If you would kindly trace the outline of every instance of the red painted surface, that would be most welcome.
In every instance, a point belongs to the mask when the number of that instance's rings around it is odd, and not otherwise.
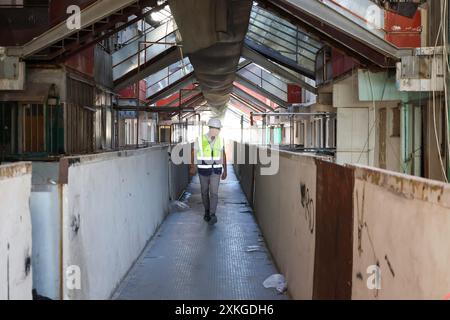
[[[334,48],[332,50],[332,62],[333,78],[335,78],[351,70],[355,67],[357,66],[357,62],[355,60]]]
[[[421,46],[421,40],[422,24],[421,13],[419,9],[413,18],[408,18],[389,11],[385,11],[385,20],[386,40],[392,43],[398,47],[405,48],[413,48]]]
[[[156,102],[156,106],[177,106],[179,105],[180,93],[179,91],[164,99],[162,99]],[[191,85],[185,87],[183,90],[190,90],[194,88],[196,86],[191,84]],[[187,92],[185,92],[181,95],[186,96]],[[186,101],[187,101],[187,99],[183,99],[182,103]]]
[[[288,90],[288,103],[302,103],[302,89],[300,86],[293,84],[288,84],[287,88]]]
[[[146,100],[146,82],[142,79],[139,83],[139,95],[138,92],[136,84],[130,86],[121,90],[118,92],[121,98],[126,99],[137,99],[135,98],[139,96],[139,100],[143,102],[147,101]]]
[[[91,47],[84,50],[78,54],[71,56],[70,58],[65,61],[65,65],[82,73],[89,76],[93,77],[94,75],[94,47]]]
[[[0,46],[16,46],[23,45],[43,33],[49,28],[48,21],[48,7],[32,7],[18,8],[0,8]]]

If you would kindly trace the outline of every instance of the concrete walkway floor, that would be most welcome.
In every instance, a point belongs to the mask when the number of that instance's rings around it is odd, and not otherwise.
[[[278,272],[270,256],[250,208],[231,166],[228,179],[221,182],[219,192],[218,223],[214,226],[209,226],[203,219],[204,210],[201,200],[199,178],[195,176],[187,191],[192,194],[187,203],[191,206],[189,211],[170,213],[139,259],[119,287],[113,297],[114,299],[185,300],[269,300],[288,299],[287,295],[280,294],[274,289],[265,289],[262,282],[271,275]],[[258,251],[248,252],[250,246],[259,246]]]

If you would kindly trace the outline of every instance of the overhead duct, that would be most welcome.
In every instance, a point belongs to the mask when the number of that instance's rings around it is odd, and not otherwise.
[[[242,50],[244,39],[248,29],[250,14],[253,2],[249,0],[169,0],[170,7],[179,29],[182,38],[184,54],[189,56],[194,69],[195,76],[210,107],[220,110],[225,108],[229,100]]]

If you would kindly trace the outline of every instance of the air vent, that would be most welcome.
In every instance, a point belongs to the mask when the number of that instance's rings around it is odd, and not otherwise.
[[[444,91],[445,80],[444,79],[444,63],[443,48],[441,47],[436,48],[432,47],[423,47],[415,49],[414,54],[415,55],[402,57],[401,62],[397,63],[397,86],[400,91],[408,91],[412,92],[425,91]]]

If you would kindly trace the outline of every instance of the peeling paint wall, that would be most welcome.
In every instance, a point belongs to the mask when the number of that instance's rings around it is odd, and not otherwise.
[[[353,287],[352,299],[442,299],[450,293],[450,232],[450,185],[403,175],[371,168],[355,167],[354,211]],[[367,285],[370,276],[367,272],[367,267],[378,265],[381,272],[380,290],[370,290]]]
[[[31,265],[32,243],[31,217],[29,204],[31,188],[31,163],[19,163],[0,166],[0,300],[25,300],[32,299],[32,269]]]
[[[168,151],[167,147],[159,146],[146,149],[110,153],[63,159],[61,165],[61,175],[65,176],[63,168],[67,166],[67,182],[63,188],[63,263],[65,280],[63,285],[64,299],[106,299],[110,297],[117,286],[137,258],[168,212],[169,194],[169,183]],[[63,182],[65,177],[60,177]]]

